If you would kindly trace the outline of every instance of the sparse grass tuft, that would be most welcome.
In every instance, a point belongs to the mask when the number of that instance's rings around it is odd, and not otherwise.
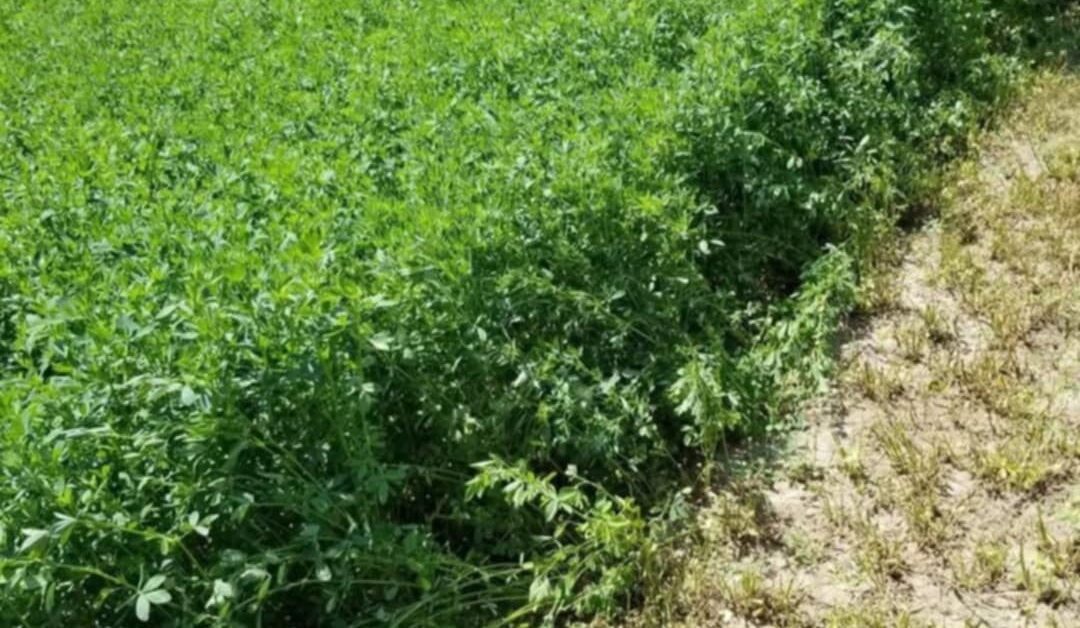
[[[942,451],[937,448],[921,448],[914,443],[903,423],[895,420],[878,424],[874,432],[881,448],[893,469],[899,477],[899,495],[886,495],[887,501],[899,507],[915,540],[923,546],[936,546],[944,540],[948,533],[951,521],[941,506],[941,495],[943,478]]]
[[[962,302],[968,305],[978,303],[978,299],[986,281],[986,270],[977,260],[974,254],[966,248],[964,241],[961,236],[948,232],[941,235],[940,246],[941,262],[936,272],[938,280],[946,286],[956,291]]]
[[[1060,467],[1058,462],[1048,455],[1048,451],[1037,442],[1031,442],[1021,437],[1014,437],[1002,443],[975,449],[972,455],[974,474],[989,484],[992,489],[1001,492],[1009,491],[1026,493],[1037,492],[1045,485]]]
[[[954,556],[951,562],[952,566],[952,574],[957,585],[966,590],[976,590],[992,587],[1003,579],[1007,572],[1008,547],[1005,541],[999,539],[978,541],[968,557],[960,556]]]
[[[885,587],[888,582],[901,580],[909,567],[903,557],[901,540],[894,534],[885,534],[879,528],[866,514],[854,518],[849,525],[855,539],[855,561],[861,573],[879,588]]]
[[[882,608],[878,605],[866,604],[857,605],[838,608],[831,610],[825,619],[824,625],[828,628],[916,628],[924,625],[913,618],[911,614],[906,610],[891,608]]]
[[[1016,289],[997,285],[989,289],[979,298],[982,302],[981,310],[987,312],[989,325],[996,345],[1000,348],[1007,351],[1015,350],[1027,336],[1033,325],[1032,307],[1028,304],[1026,294],[1020,294]]]
[[[900,304],[899,297],[899,288],[896,281],[895,273],[890,265],[880,263],[874,265],[863,277],[858,291],[856,304],[859,312],[867,316],[878,315],[898,309]]]
[[[919,315],[931,341],[936,345],[943,345],[955,339],[957,335],[956,324],[955,319],[948,319],[944,313],[937,307],[931,304],[920,310]]]
[[[841,446],[838,451],[839,460],[838,467],[841,472],[856,485],[860,485],[867,481],[869,476],[862,455],[862,450],[857,446],[845,447]]]
[[[777,541],[775,526],[775,515],[760,486],[748,481],[733,485],[726,490],[714,495],[703,517],[702,532],[712,546],[727,546],[737,555],[744,553],[761,543],[772,543]]]
[[[1045,410],[1039,407],[1039,394],[1027,384],[1025,370],[1018,361],[1014,353],[986,352],[968,362],[954,361],[949,363],[948,368],[952,369],[954,378],[965,390],[982,403],[986,409],[1006,419],[1031,422],[1045,417]]]
[[[1036,522],[1038,548],[1040,552],[1049,561],[1054,576],[1069,583],[1071,589],[1080,577],[1080,534],[1075,531],[1072,535],[1064,539],[1059,539],[1052,535],[1041,512]]]
[[[806,620],[800,612],[800,608],[804,595],[795,588],[794,580],[782,585],[769,584],[760,573],[753,569],[746,569],[727,582],[722,590],[723,601],[736,616],[755,625],[766,625],[784,627],[807,626]]]
[[[794,559],[796,563],[802,566],[808,566],[817,564],[826,556],[827,546],[819,540],[802,532],[793,531],[784,535],[783,542],[786,552]]]
[[[932,339],[928,329],[922,322],[916,319],[908,319],[898,325],[894,332],[894,338],[901,355],[906,359],[913,362],[919,362],[925,356]]]
[[[805,485],[819,482],[824,479],[824,469],[820,466],[808,460],[802,460],[788,467],[787,476],[791,481]]]
[[[894,368],[887,364],[878,366],[867,360],[863,360],[848,372],[848,378],[862,395],[871,400],[880,403],[891,401],[902,394],[905,389],[903,382]]]
[[[1056,607],[1071,601],[1072,596],[1071,586],[1054,575],[1054,566],[1040,553],[1036,552],[1034,556],[1029,556],[1022,544],[1019,551],[1019,566],[1015,584],[1021,589],[1029,592],[1038,603]]]
[[[941,479],[942,468],[940,464],[940,456],[938,451],[921,448],[912,440],[906,423],[893,418],[876,424],[873,430],[877,443],[898,475],[908,477],[919,486],[920,490],[938,490]]]

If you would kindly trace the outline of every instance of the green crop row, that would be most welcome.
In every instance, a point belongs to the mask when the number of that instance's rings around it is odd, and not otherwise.
[[[1006,95],[1028,47],[1064,3],[981,0],[317,0],[82,1],[0,2],[0,623],[7,625],[116,625],[143,621],[181,625],[451,625],[613,612],[632,598],[644,571],[655,567],[659,540],[685,507],[680,490],[728,438],[772,426],[827,371],[830,334],[852,300],[860,264],[930,166],[961,149],[963,136]]]

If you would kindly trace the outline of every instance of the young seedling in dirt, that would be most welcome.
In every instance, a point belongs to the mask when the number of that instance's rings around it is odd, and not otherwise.
[[[887,402],[901,395],[905,389],[902,381],[896,374],[893,369],[886,365],[878,366],[873,365],[869,360],[863,360],[850,371],[850,379],[859,392],[867,398],[878,403]]]
[[[899,479],[898,494],[888,496],[889,501],[897,505],[901,511],[915,540],[922,546],[936,546],[944,540],[949,529],[950,520],[940,504],[943,477],[942,454],[939,448],[921,448],[912,441],[902,422],[896,420],[879,423],[874,431],[879,445]]]
[[[838,467],[841,472],[856,485],[860,485],[867,481],[869,476],[862,457],[861,449],[857,446],[849,447],[845,447],[841,446],[838,451],[839,460]]]
[[[857,295],[857,303],[858,311],[867,316],[878,315],[897,309],[900,304],[898,298],[899,292],[895,275],[890,264],[878,263],[872,265],[864,276]]]
[[[997,539],[979,541],[972,550],[969,558],[962,555],[955,555],[952,560],[952,571],[954,580],[961,589],[972,591],[989,588],[1002,580],[1007,572],[1007,566],[1008,548],[1004,541]]]
[[[787,473],[787,477],[793,482],[806,485],[816,482],[820,482],[824,477],[824,470],[818,465],[808,460],[802,460],[790,466]]]
[[[907,611],[899,609],[884,609],[874,605],[861,604],[853,606],[835,609],[826,617],[825,624],[826,628],[914,628],[924,626],[915,620]]]
[[[1022,438],[1012,438],[1003,443],[975,449],[972,453],[973,473],[987,484],[990,490],[998,494],[1008,492],[1032,493],[1040,490],[1055,473],[1056,465],[1048,458],[1047,453],[1039,444],[1030,442]]]
[[[793,581],[779,585],[770,584],[755,569],[746,569],[724,585],[722,593],[727,606],[738,617],[757,625],[781,626],[802,626],[808,624],[798,611],[804,597],[795,587]]]
[[[1035,265],[1022,239],[1016,237],[1016,232],[1003,220],[997,220],[991,227],[990,254],[991,260],[1005,264],[1011,271],[1027,277],[1034,275]]]
[[[986,352],[968,363],[956,362],[952,365],[957,382],[969,393],[981,402],[990,411],[1005,419],[1016,420],[1031,420],[1039,416],[1035,403],[1037,395],[1025,382],[1025,370],[1012,353]]]
[[[904,358],[912,362],[918,362],[922,360],[928,349],[930,342],[930,336],[926,328],[918,320],[909,319],[898,325],[894,333],[894,339],[901,354]]]
[[[956,292],[963,303],[967,305],[978,303],[978,296],[986,281],[986,269],[977,262],[972,252],[966,249],[960,237],[954,234],[946,233],[941,236],[940,251],[941,260],[936,275],[940,283]]]
[[[938,451],[925,451],[913,441],[907,429],[906,423],[896,416],[875,425],[873,433],[879,446],[897,475],[909,477],[913,482],[918,484],[920,489],[931,490],[939,490],[942,470]],[[918,417],[912,417],[911,421],[917,421]]]
[[[784,536],[783,543],[786,550],[798,565],[809,566],[819,563],[825,555],[826,547],[823,542],[805,533],[798,531],[793,531]]]
[[[940,394],[951,391],[955,387],[959,386],[963,364],[962,359],[952,347],[945,350],[932,353],[928,364],[930,379],[926,387],[927,392],[933,394]]]
[[[903,557],[901,543],[895,534],[885,534],[879,528],[866,514],[851,522],[851,529],[855,539],[856,547],[855,561],[860,571],[878,589],[884,589],[888,583],[902,579],[909,568]]]
[[[1067,603],[1071,598],[1071,591],[1053,575],[1053,568],[1042,555],[1036,552],[1034,557],[1029,557],[1022,544],[1019,550],[1019,570],[1016,580],[1016,585],[1021,589],[1029,592],[1037,603],[1053,606],[1057,606]]]
[[[920,317],[931,341],[937,345],[943,345],[955,339],[957,335],[955,319],[950,319],[937,307],[931,304],[924,307],[920,312]]]
[[[729,547],[735,556],[741,555],[758,545],[775,542],[775,514],[760,487],[750,483],[742,483],[715,495],[704,519],[705,525],[703,532],[712,545]]]
[[[1069,583],[1071,590],[1075,585],[1077,580],[1080,576],[1080,537],[1075,534],[1063,540],[1056,538],[1049,530],[1042,513],[1040,512],[1036,524],[1039,550],[1048,560],[1052,567],[1054,576]]]
[[[1032,309],[1024,297],[1013,290],[999,286],[995,286],[987,291],[981,298],[984,302],[983,311],[988,312],[988,322],[994,338],[995,346],[1007,351],[1015,350],[1026,338],[1032,327]]]

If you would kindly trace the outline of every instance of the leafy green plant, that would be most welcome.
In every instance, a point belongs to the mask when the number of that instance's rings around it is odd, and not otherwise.
[[[804,0],[507,2],[490,0],[151,3],[90,0],[0,6],[0,623],[14,625],[173,623],[181,625],[320,623],[438,626],[613,611],[628,599],[698,462],[708,461],[727,439],[777,426],[830,370],[832,334],[854,301],[857,270],[928,167],[962,149],[962,139],[1010,90],[1025,46],[1057,6],[1013,2]]]

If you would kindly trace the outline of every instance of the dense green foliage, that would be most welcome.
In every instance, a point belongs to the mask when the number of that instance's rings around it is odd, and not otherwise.
[[[860,259],[929,164],[950,155],[965,132],[1002,96],[1017,68],[1014,53],[1055,4],[985,0],[529,0],[137,2],[0,2],[0,624],[36,625],[132,622],[314,624],[470,624],[512,613],[606,612],[619,607],[654,557],[655,538],[681,508],[678,489],[730,434],[766,428],[826,369],[829,334],[851,301]]]

